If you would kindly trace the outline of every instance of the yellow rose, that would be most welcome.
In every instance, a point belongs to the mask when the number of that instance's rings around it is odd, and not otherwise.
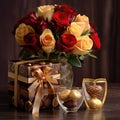
[[[52,16],[54,12],[54,6],[52,5],[44,5],[39,7],[38,8],[38,16],[43,16],[46,21],[47,18],[49,22],[52,18]]]
[[[85,32],[85,31],[90,29],[89,20],[89,18],[87,16],[83,15],[81,16],[79,13],[76,17],[74,22],[82,22],[83,24],[83,21],[85,25],[84,28],[83,32]]]
[[[24,41],[24,36],[31,32],[34,32],[34,29],[30,26],[23,23],[21,23],[17,28],[15,32],[15,38],[19,45],[24,45],[25,44]]]
[[[93,41],[87,36],[82,36],[78,39],[80,40],[77,40],[77,43],[73,46],[74,50],[73,51],[72,50],[73,54],[79,55],[83,55],[88,53],[89,51],[89,49],[90,51],[93,45]]]
[[[52,51],[55,47],[55,42],[56,42],[53,35],[51,30],[49,29],[45,29],[41,35],[40,38],[40,42],[42,46],[43,51],[45,51],[47,53],[53,52]]]
[[[67,27],[67,29],[66,33],[68,33],[74,35],[76,38],[77,40],[79,38],[83,31],[84,25],[84,23],[80,25],[78,22],[73,22],[70,24],[71,25]]]

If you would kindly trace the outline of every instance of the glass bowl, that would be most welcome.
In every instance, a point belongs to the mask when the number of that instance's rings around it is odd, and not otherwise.
[[[83,102],[83,98],[82,89],[78,87],[67,88],[65,87],[60,87],[59,92],[57,94],[57,99],[60,106],[65,112],[77,112],[81,106]]]
[[[106,98],[107,92],[107,82],[106,78],[99,78],[95,79],[91,78],[83,78],[82,84],[83,92],[83,97],[86,105],[88,109],[101,109],[103,106]]]

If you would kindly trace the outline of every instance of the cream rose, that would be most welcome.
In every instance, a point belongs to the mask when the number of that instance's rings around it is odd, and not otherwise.
[[[81,26],[83,25],[80,26],[80,24],[79,26],[77,22],[73,22],[70,24],[71,25],[67,27],[67,29],[66,33],[68,33],[73,35],[77,38],[75,39],[78,39],[83,31],[83,26],[85,25]]]
[[[41,35],[40,38],[40,42],[42,46],[43,51],[45,51],[47,53],[53,52],[52,51],[55,47],[55,42],[56,42],[53,35],[51,30],[49,29],[45,29]]]
[[[54,6],[52,5],[46,5],[38,7],[38,16],[43,16],[45,20],[48,19],[48,21],[51,21],[53,13],[54,13]]]
[[[74,22],[81,22],[85,24],[83,32],[85,32],[85,31],[90,29],[89,20],[89,19],[86,15],[82,15],[82,17],[79,13],[76,17]]]
[[[24,41],[24,36],[31,32],[34,32],[34,29],[30,26],[23,23],[21,23],[17,28],[15,32],[15,38],[19,45],[24,45],[25,44]]]
[[[89,49],[90,51],[93,45],[93,41],[87,36],[81,36],[77,42],[74,46],[74,50],[73,51],[72,50],[73,54],[79,55],[83,55],[88,53],[89,51]]]

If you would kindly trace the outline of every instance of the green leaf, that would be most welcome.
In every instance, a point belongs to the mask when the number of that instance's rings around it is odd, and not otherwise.
[[[24,52],[23,48],[19,53],[19,57],[22,57],[24,53]]]
[[[79,59],[83,61],[86,57],[85,55],[81,55],[80,54]]]
[[[19,57],[23,59],[31,59],[33,55],[33,53],[28,52],[23,49],[22,49],[19,54]],[[35,58],[35,55],[34,56]]]
[[[90,30],[89,29],[87,30],[81,34],[82,35],[80,36],[89,35]]]
[[[97,60],[97,57],[91,53],[88,53],[89,56],[93,58],[96,58]]]
[[[71,55],[68,60],[68,64],[69,62],[72,66],[81,67],[82,65],[82,64],[78,56],[72,55]]]

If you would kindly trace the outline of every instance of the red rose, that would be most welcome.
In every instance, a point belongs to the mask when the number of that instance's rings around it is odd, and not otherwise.
[[[35,13],[36,12],[30,12],[30,13],[23,18],[22,18],[20,22],[23,23],[27,24],[25,25],[29,25],[33,27],[34,27],[37,21],[37,19]]]
[[[19,21],[18,22],[15,26],[13,33],[15,33],[15,31],[19,24],[24,23],[27,25],[31,25],[30,26],[34,28],[32,29],[34,29],[36,33],[41,34],[45,28],[48,28],[48,26],[44,19],[41,17],[36,18],[38,17],[36,17],[35,12],[31,12]]]
[[[39,38],[36,34],[32,33],[28,33],[30,34],[27,34],[24,38],[25,45],[23,46],[26,51],[31,52],[36,52],[40,50],[40,47]]]
[[[35,29],[38,34],[42,34],[42,33],[46,27],[47,29],[48,27],[48,26],[44,19],[42,17],[38,17],[37,22],[35,26]]]
[[[97,50],[100,49],[101,46],[100,39],[97,32],[96,33],[96,28],[94,24],[90,23],[90,37],[93,41],[93,49]]]
[[[55,11],[59,11],[72,13],[70,14],[75,16],[76,14],[77,16],[77,13],[71,6],[64,4],[60,6],[55,6]]]
[[[92,34],[91,32],[90,37],[93,41],[93,49],[97,50],[100,49],[101,46],[99,36],[98,38],[98,33],[96,32],[93,33]]]
[[[62,26],[68,26],[76,15],[77,15],[77,12],[71,7],[67,5],[63,5],[59,7],[56,6],[55,11],[55,12],[52,17],[53,19],[57,24],[57,25]]]
[[[96,32],[96,26],[92,23],[90,23],[90,33]]]
[[[61,39],[57,41],[57,49],[61,51],[62,52],[69,52],[73,50],[73,47],[76,43],[77,42],[75,36],[74,36],[70,34],[62,34],[61,37]]]
[[[15,33],[16,28],[19,26],[19,24],[24,23],[24,24],[32,26],[34,28],[36,26],[37,20],[35,13],[36,12],[30,12],[30,13],[17,22],[17,23],[14,28],[13,33],[14,35]]]
[[[67,14],[69,13],[61,12],[57,12],[53,14],[53,18],[56,22],[58,25],[63,26],[68,26],[70,24],[71,20],[71,15]]]

